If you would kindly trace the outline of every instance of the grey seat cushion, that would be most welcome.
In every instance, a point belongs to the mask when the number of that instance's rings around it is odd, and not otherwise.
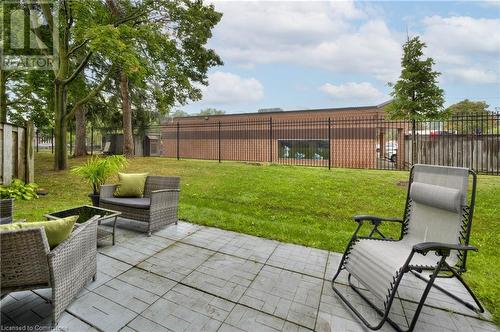
[[[135,208],[145,209],[149,209],[150,205],[150,198],[124,198],[113,197],[109,198],[101,198],[100,201],[101,202],[109,204],[118,205]]]

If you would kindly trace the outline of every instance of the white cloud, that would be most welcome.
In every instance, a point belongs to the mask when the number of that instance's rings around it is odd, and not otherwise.
[[[496,83],[500,74],[499,60],[500,56],[500,19],[475,18],[466,16],[454,16],[450,17],[432,16],[423,19],[424,30],[423,39],[428,45],[428,54],[435,59],[438,70],[442,72],[444,80],[458,81],[466,83],[481,84]]]
[[[264,87],[256,78],[243,78],[232,73],[217,71],[208,75],[209,86],[202,86],[203,99],[200,103],[214,105],[236,105],[255,102],[261,100],[264,95]]]
[[[215,28],[214,37],[210,42],[223,59],[239,67],[251,70],[258,64],[287,64],[320,68],[336,73],[345,74],[359,74],[385,82],[393,82],[398,78],[400,71],[401,45],[405,38],[404,34],[392,31],[384,20],[382,11],[376,4],[351,1],[220,1],[215,3],[217,9],[224,13],[221,23]],[[500,19],[475,18],[466,16],[429,16],[413,23],[416,30],[422,30],[422,39],[429,46],[425,53],[436,60],[436,68],[443,73],[443,81],[455,81],[460,77],[469,83],[489,83],[500,76],[498,61],[500,54]],[[472,67],[477,71],[475,76],[473,72]]]
[[[448,70],[448,75],[452,76],[457,81],[465,81],[469,83],[488,84],[495,83],[499,82],[497,75],[495,72],[482,69],[478,68],[472,68],[466,67],[468,68],[456,68]]]
[[[481,0],[483,1],[474,2],[477,4],[482,7],[496,7],[500,6],[500,1],[498,0]]]
[[[425,17],[423,21],[425,28],[424,40],[439,53],[457,53],[459,54],[477,52],[494,54],[498,55],[500,51],[500,20],[494,19],[475,18],[464,16],[443,17],[439,16]]]
[[[379,103],[383,101],[388,98],[384,94],[372,85],[371,83],[367,82],[355,83],[357,82],[350,82],[345,84],[335,85],[330,83],[326,83],[319,88],[319,90],[325,93],[334,99],[358,104],[363,103]]]
[[[383,81],[396,79],[399,69],[401,46],[398,36],[391,32],[385,23],[379,19],[370,19],[369,10],[365,10],[366,4],[360,4],[353,1],[309,2],[285,1],[287,2],[216,2],[216,8],[224,13],[221,23],[215,29],[212,45],[223,58],[239,65],[249,67],[253,65],[279,63],[310,66],[323,68],[336,72],[369,74]]]
[[[357,31],[340,35],[335,40],[324,42],[310,52],[310,57],[314,62],[319,64],[334,71],[352,73],[358,73],[372,75],[376,78],[385,82],[394,80],[398,77],[400,66],[401,45],[397,41],[384,22],[379,20],[373,20],[367,22],[359,27]]]

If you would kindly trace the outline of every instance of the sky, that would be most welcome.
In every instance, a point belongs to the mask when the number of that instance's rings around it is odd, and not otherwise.
[[[439,84],[445,91],[446,107],[465,98],[486,101],[492,110],[500,110],[500,0],[476,2],[470,1],[267,1],[214,1],[215,9],[223,13],[222,21],[214,28],[208,47],[213,48],[224,61],[224,65],[212,68],[208,74],[209,86],[202,87],[203,99],[178,108],[192,114],[206,108],[215,108],[230,113],[254,112],[262,108],[281,108],[285,110],[360,106],[377,104],[390,100],[388,82],[394,82],[399,78],[402,47],[408,36],[419,36],[427,45],[425,55],[433,58],[436,63],[434,68],[441,73]]]

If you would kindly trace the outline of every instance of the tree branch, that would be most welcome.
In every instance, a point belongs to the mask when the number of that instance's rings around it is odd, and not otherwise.
[[[63,79],[63,84],[67,85],[68,84],[72,82],[84,68],[87,64],[90,59],[91,55],[92,57],[93,52],[89,52],[80,64],[76,69],[75,71],[68,79],[64,80]]]
[[[48,51],[42,46],[44,46],[42,41],[43,39],[40,34],[40,27],[36,28],[32,28],[38,25],[34,24],[33,23],[30,27],[30,30],[34,33],[37,38],[35,38],[35,40],[39,47],[40,51],[47,56],[49,55]],[[29,7],[32,10],[36,9],[35,8],[35,4],[30,2]],[[36,19],[32,16],[30,16],[30,21],[34,23],[36,22],[32,21]],[[48,15],[52,16],[52,14],[50,11],[50,6],[48,9]],[[45,17],[45,12],[43,12],[43,13]],[[48,22],[50,21],[46,18]],[[42,9],[43,11],[43,6],[42,5]]]
[[[89,39],[86,39],[85,41],[78,45],[73,46],[69,51],[68,54],[68,56],[70,56],[78,50],[86,45],[89,41]]]
[[[38,1],[39,4],[45,17],[50,29],[52,30],[53,28],[53,16],[49,4],[43,1]]]
[[[111,76],[114,70],[114,65],[112,65],[109,70],[108,72],[99,85],[94,88],[87,96],[75,103],[73,107],[70,112],[69,112],[65,115],[65,119],[67,120],[71,119],[79,108],[93,98],[100,92]]]
[[[139,12],[135,14],[131,14],[130,16],[122,18],[118,20],[114,23],[115,28],[116,27],[118,26],[134,20],[137,19],[146,14],[146,12],[140,11]]]
[[[29,96],[31,93],[31,91],[30,91],[25,92],[25,93],[15,100],[9,102],[8,100],[6,104],[8,106],[10,106],[20,104],[27,101],[27,100],[24,99]]]

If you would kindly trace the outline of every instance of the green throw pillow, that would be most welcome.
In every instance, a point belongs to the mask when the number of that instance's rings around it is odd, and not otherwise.
[[[48,242],[51,249],[55,248],[55,247],[68,238],[72,231],[75,223],[79,216],[71,216],[65,218],[54,220],[36,222],[32,222],[16,223],[4,225],[0,225],[0,231],[14,230],[21,229],[34,228],[43,227],[45,231]]]
[[[130,174],[122,173],[118,173],[119,179],[119,183],[117,188],[114,193],[114,197],[143,197],[145,184],[148,173]]]
[[[9,231],[16,230],[20,229],[20,228],[19,224],[15,223],[11,223],[9,224],[1,224],[0,227],[0,232],[5,231]]]

